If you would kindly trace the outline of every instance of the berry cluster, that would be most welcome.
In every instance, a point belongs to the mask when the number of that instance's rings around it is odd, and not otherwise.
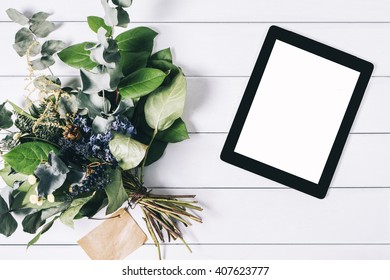
[[[72,184],[69,191],[73,196],[77,196],[84,193],[89,193],[98,190],[104,189],[105,186],[110,183],[109,172],[110,166],[106,164],[101,164],[94,166],[88,166],[86,172],[86,177],[79,183]]]
[[[62,148],[62,154],[75,154],[86,159],[94,158],[109,163],[116,164],[116,160],[111,153],[109,147],[109,143],[113,136],[112,133],[114,131],[129,136],[133,136],[136,132],[135,128],[127,118],[116,116],[114,121],[109,124],[105,132],[105,133],[94,134],[92,130],[92,120],[86,116],[76,115],[73,124],[72,129],[75,130],[79,133],[81,133],[81,137],[77,134],[78,138],[74,135],[60,139],[59,143]],[[70,133],[65,135],[71,135]]]

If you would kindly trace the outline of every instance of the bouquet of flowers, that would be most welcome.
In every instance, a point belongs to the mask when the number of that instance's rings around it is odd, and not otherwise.
[[[38,233],[27,245],[32,245],[58,220],[64,224],[73,227],[74,219],[91,218],[104,208],[106,215],[112,214],[126,203],[128,208],[141,207],[150,235],[158,249],[161,258],[159,241],[181,239],[186,245],[178,224],[191,225],[190,220],[202,222],[192,211],[202,211],[193,196],[155,195],[144,186],[145,167],[155,162],[162,156],[167,145],[188,139],[188,133],[182,116],[186,94],[186,79],[181,69],[173,64],[171,50],[167,49],[152,53],[156,32],[146,27],[137,27],[114,36],[117,27],[127,27],[130,18],[126,10],[132,4],[132,0],[101,0],[105,13],[104,19],[96,16],[88,16],[88,24],[91,30],[97,34],[97,42],[84,42],[70,46],[59,40],[44,40],[57,27],[48,20],[49,14],[40,12],[28,17],[14,9],[7,9],[8,16],[23,27],[16,33],[13,47],[19,56],[25,57],[28,65],[30,94],[26,97],[26,107],[22,108],[8,100],[0,105],[0,128],[5,135],[0,143],[0,155],[3,159],[4,167],[0,172],[1,176],[10,189],[9,203],[0,196],[0,233],[6,236],[12,235],[18,226],[13,214],[23,215],[22,227],[25,232],[33,234]],[[80,86],[63,85],[50,68],[56,61],[57,56],[63,63],[80,70]]]

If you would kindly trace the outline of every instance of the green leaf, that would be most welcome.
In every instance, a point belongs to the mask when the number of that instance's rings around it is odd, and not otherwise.
[[[45,12],[38,12],[36,13],[31,17],[30,22],[33,23],[40,23],[46,21],[46,19],[51,15]]]
[[[148,67],[156,68],[161,70],[165,72],[170,72],[170,76],[174,77],[180,73],[179,68],[173,64],[165,60],[150,60],[148,63]]]
[[[107,0],[101,0],[101,2],[105,11],[105,15],[104,20],[105,24],[109,26],[114,26],[127,27],[127,25],[130,21],[128,13],[120,6],[116,7],[112,7],[108,4]]]
[[[34,79],[33,83],[35,88],[42,91],[49,91],[60,90],[61,88],[61,82],[59,78],[55,76],[49,75],[46,75],[42,76],[38,76],[38,77]],[[36,111],[36,107],[37,106],[33,105],[29,108],[31,113],[32,115],[37,116],[39,117],[39,113],[38,115]]]
[[[163,142],[159,140],[155,139],[154,140],[149,148],[147,156],[145,163],[145,167],[146,166],[150,165],[160,159],[163,155],[166,148],[168,144],[167,142]],[[147,145],[149,144],[151,140],[151,136],[146,135],[143,131],[137,133],[137,140]]]
[[[59,112],[61,118],[66,119],[68,114],[70,115],[74,115],[78,110],[78,104],[77,97],[73,94],[62,94],[59,100],[58,105],[58,114]]]
[[[99,134],[99,133],[103,134],[107,131],[107,127],[116,119],[113,117],[111,117],[107,119],[99,116],[96,116],[92,123],[92,130],[95,134]]]
[[[21,25],[26,25],[29,23],[29,19],[22,13],[12,8],[10,8],[6,10],[6,12],[9,17],[12,21],[17,23]]]
[[[60,216],[60,219],[62,223],[72,228],[74,228],[74,223],[73,221],[75,217],[79,212],[82,207],[92,198],[92,196],[88,196],[90,197],[78,198],[73,200],[70,205],[68,209],[63,212]]]
[[[55,63],[55,60],[50,56],[42,56],[41,58],[34,60],[30,61],[29,63],[31,67],[35,70],[43,70],[51,66]]]
[[[155,139],[149,149],[147,157],[145,164],[145,166],[148,166],[160,159],[163,155],[168,144],[168,143],[160,141]]]
[[[166,74],[160,70],[151,68],[144,68],[139,70],[138,70],[130,75],[123,79],[119,85],[119,89],[121,96],[128,97],[135,99],[146,95],[150,93],[156,89],[161,85],[165,78]]]
[[[148,124],[151,128],[156,129],[160,131],[164,130],[168,128],[173,124],[176,119],[180,118],[183,112],[186,94],[186,80],[184,76],[180,73],[173,79],[171,85],[164,87],[160,88],[151,94],[148,98],[145,105],[145,117]]]
[[[0,215],[0,234],[2,234],[6,236],[7,237],[11,236],[16,230],[18,225],[16,221],[13,216],[9,213],[5,213],[5,214]]]
[[[119,166],[124,170],[128,170],[138,166],[144,157],[147,149],[147,146],[127,136],[117,133],[116,133],[111,141],[110,140],[109,147],[111,152],[118,162]]]
[[[25,217],[22,222],[23,230],[28,233],[34,234],[38,229],[40,227],[45,223],[45,222],[46,221],[41,219],[43,210],[41,210],[34,213],[30,214],[26,216]]]
[[[15,35],[15,43],[21,42],[23,41],[27,41],[31,42],[35,39],[34,38],[33,34],[28,28],[24,27],[17,31],[17,33]]]
[[[131,6],[132,2],[132,0],[112,0],[113,4],[118,5],[116,6],[124,7],[126,8]]]
[[[47,219],[63,211],[67,208],[69,207],[69,203],[63,203],[63,204],[57,207],[56,207],[40,210],[26,216],[25,217],[22,222],[23,230],[24,231],[28,233],[35,234],[38,229],[43,225],[45,224]]]
[[[179,118],[167,129],[163,131],[159,131],[155,137],[155,139],[159,140],[166,143],[175,143],[183,141],[189,138],[188,132],[185,124],[183,120]],[[139,117],[136,122],[137,126],[149,137],[152,137],[154,131],[147,123],[145,119],[144,107],[145,105],[144,98],[138,103],[137,108],[138,112],[137,113]],[[150,139],[146,142],[140,141],[147,144],[149,144]]]
[[[8,104],[10,104],[13,108],[13,110],[17,113],[26,117],[32,120],[36,120],[37,119],[31,116],[31,115],[26,112],[21,108],[14,103],[8,100],[7,99]]]
[[[4,214],[9,212],[9,209],[6,202],[2,196],[0,194],[0,215]]]
[[[87,18],[88,24],[91,30],[97,33],[100,27],[102,27],[107,31],[106,33],[106,37],[107,37],[111,36],[112,32],[112,27],[106,25],[103,18],[95,16],[90,16],[88,17]]]
[[[153,41],[155,37],[156,37],[158,33],[149,28],[145,27],[137,27],[122,33],[116,37],[116,42],[117,40],[119,50],[127,52],[141,52],[145,51],[151,53],[153,48]]]
[[[17,146],[3,156],[4,160],[16,171],[24,174],[29,175],[33,174],[38,165],[44,160],[47,160],[50,151],[55,151],[53,152],[58,153],[58,149],[50,144],[42,142],[26,142],[28,143],[23,143]]]
[[[156,139],[163,141],[163,142],[174,143],[180,142],[190,138],[189,137],[188,132],[186,126],[184,122],[181,118],[179,118],[167,129],[163,131],[159,131],[157,135],[156,134]]]
[[[60,216],[57,216],[53,218],[52,221],[51,221],[45,225],[42,229],[33,239],[28,242],[27,247],[28,248],[33,245],[38,241],[39,241],[40,237],[51,228],[54,223],[59,217]]]
[[[10,128],[13,124],[12,118],[12,112],[6,109],[5,104],[5,103],[1,104],[0,105],[0,129],[6,129]]]
[[[78,214],[76,215],[75,219],[79,219],[85,217],[91,217],[93,216],[106,206],[107,206],[108,202],[108,200],[105,191],[101,190],[97,190],[89,201],[85,204],[83,206],[80,210]]]
[[[58,52],[62,50],[66,47],[66,45],[63,41],[59,40],[47,40],[42,46],[41,52],[42,56],[51,56]]]
[[[59,58],[65,63],[70,66],[78,69],[83,68],[88,70],[92,69],[97,66],[97,63],[93,62],[90,58],[90,51],[85,49],[86,45],[92,43],[86,42],[83,43],[74,45],[68,47],[64,49],[60,52],[58,54]]]
[[[66,165],[55,153],[51,151],[48,155],[48,159],[46,163],[41,164],[37,167],[35,171],[35,175],[40,179],[38,185],[38,195],[42,196],[46,196],[53,193],[56,190],[62,186],[66,179],[67,175],[66,175],[70,170]]]
[[[166,48],[166,49],[161,50],[152,55],[150,59],[153,60],[163,60],[172,63],[172,54],[170,48]]]
[[[28,176],[23,174],[17,173],[12,172],[10,165],[7,163],[5,163],[3,169],[0,170],[0,176],[9,187],[13,187],[15,181],[26,181]]]
[[[131,73],[135,72],[135,71],[146,67],[150,54],[149,52],[120,52],[121,60],[122,71],[125,76],[129,75]]]
[[[117,16],[118,22],[116,25],[117,26],[125,28],[129,25],[127,24],[130,23],[130,19],[128,14],[122,7],[118,7],[116,8],[117,12]]]
[[[19,188],[13,191],[12,190],[11,196],[12,194],[13,200],[11,204],[10,202],[10,208],[14,211],[22,208],[26,206],[30,203],[29,199],[32,194],[36,195],[36,188],[38,184],[30,185],[26,180]]]
[[[1,195],[0,196],[0,234],[2,234],[6,236],[7,237],[11,236],[15,231],[17,227],[17,222],[9,212],[9,210],[7,204]]]
[[[22,57],[23,56],[27,53],[27,51],[33,43],[34,41],[34,36],[31,31],[27,28],[23,27],[16,33],[15,38],[15,43],[13,47],[18,54],[18,55]]]
[[[55,30],[55,26],[54,23],[46,21],[42,21],[42,22],[37,21],[30,26],[30,30],[39,38],[44,38],[48,36],[51,32]]]
[[[99,73],[101,72],[95,71],[86,71],[82,69],[81,68],[80,73],[80,74],[82,82],[82,88],[83,92],[90,94],[96,94],[101,91],[104,90],[110,91],[114,90],[111,87],[110,83],[111,81],[109,73],[105,72]]]
[[[108,204],[106,212],[106,215],[110,214],[114,212],[123,205],[123,204],[128,198],[128,196],[123,186],[122,175],[120,169],[111,170],[110,177],[111,182],[105,187],[105,191],[107,195],[108,199]]]
[[[79,109],[86,109],[88,113],[88,116],[93,119],[97,116],[104,112],[104,107],[108,112],[111,108],[111,105],[108,99],[98,95],[99,94],[87,94],[83,92],[79,92],[77,96],[78,100],[78,105]]]

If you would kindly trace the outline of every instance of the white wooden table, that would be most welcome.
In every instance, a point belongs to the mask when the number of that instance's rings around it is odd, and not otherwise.
[[[147,170],[147,184],[167,193],[196,194],[205,210],[201,215],[205,224],[196,224],[184,235],[194,251],[190,255],[180,243],[163,246],[166,259],[390,259],[390,0],[241,0],[135,0],[130,12],[133,27],[141,25],[149,26],[160,33],[156,41],[156,50],[172,46],[176,62],[182,67],[188,78],[188,95],[185,116],[191,135],[191,140],[169,146],[163,159]],[[375,70],[351,133],[327,197],[321,201],[224,163],[218,157],[267,30],[272,23],[313,38],[373,62]],[[25,245],[32,236],[22,233],[21,226],[12,238],[0,237],[0,259],[88,259],[76,241],[100,222],[83,220],[76,223],[75,231],[59,223],[43,236],[39,244],[26,251]],[[1,12],[11,7],[30,13],[43,10],[53,13],[51,19],[59,23],[60,27],[51,37],[73,43],[96,39],[94,33],[90,32],[85,21],[88,15],[104,15],[99,0],[34,0],[1,0],[0,5]],[[0,46],[1,67],[0,72],[0,101],[7,99],[22,100],[26,72],[25,61],[17,56],[12,47],[17,25],[9,21],[5,13],[0,12],[0,32],[2,39]],[[128,259],[156,259],[156,251],[150,240],[146,245],[134,253]],[[67,81],[78,73],[58,63],[54,68],[54,73]],[[139,212],[135,216],[144,229]]]

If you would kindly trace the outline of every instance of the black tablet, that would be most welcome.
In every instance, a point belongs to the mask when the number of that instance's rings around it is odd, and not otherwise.
[[[325,197],[347,138],[373,70],[372,64],[359,58],[279,27],[271,26],[269,30],[228,135],[221,154],[221,159],[229,163],[319,198]]]

